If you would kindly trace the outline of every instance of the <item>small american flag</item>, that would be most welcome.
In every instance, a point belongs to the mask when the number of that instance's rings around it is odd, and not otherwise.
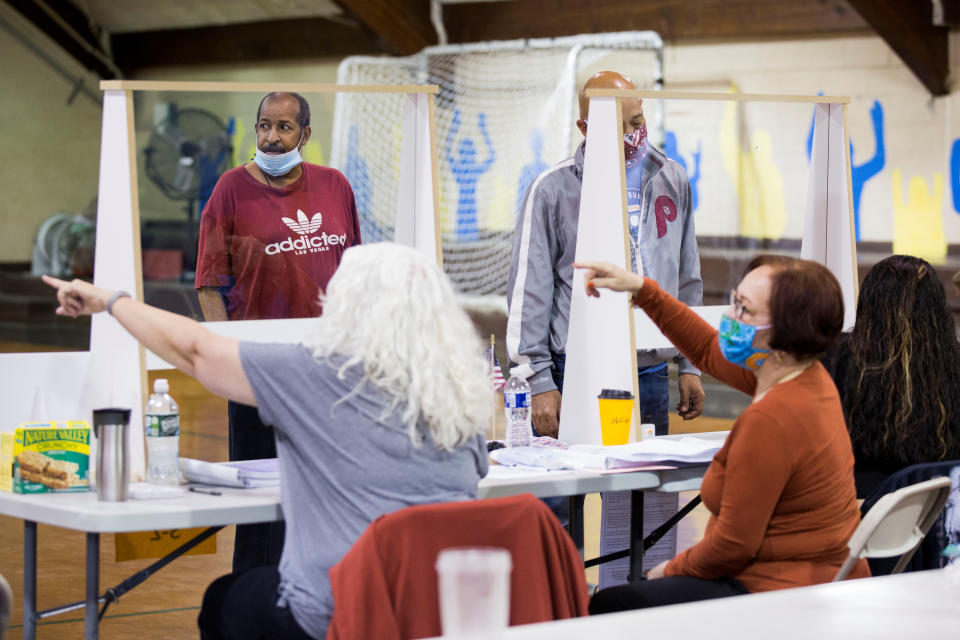
[[[485,353],[486,360],[489,364],[490,376],[491,381],[494,391],[500,391],[505,386],[505,382],[504,376],[496,355],[493,343],[490,344]]]

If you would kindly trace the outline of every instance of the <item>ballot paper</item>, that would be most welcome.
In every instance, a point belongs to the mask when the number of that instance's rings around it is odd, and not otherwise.
[[[631,491],[602,492],[601,530],[600,555],[616,552],[630,547],[631,500]],[[646,492],[644,496],[643,523],[643,534],[645,538],[675,514],[679,506],[679,495],[675,493],[666,493]],[[642,572],[647,571],[663,561],[672,559],[676,555],[677,545],[677,527],[674,526],[652,547],[643,555]],[[599,589],[629,583],[630,557],[600,564],[599,577]]]
[[[563,452],[563,459],[570,467],[602,471],[618,469],[643,468],[652,464],[663,465],[678,465],[705,464],[711,462],[714,456],[723,447],[723,441],[715,438],[708,439],[689,436],[677,439],[671,438],[653,438],[624,445],[609,446],[589,445],[573,445]]]
[[[179,468],[184,477],[191,482],[241,488],[252,488],[278,486],[280,482],[280,476],[277,458],[244,461],[224,462],[213,463],[189,458],[179,458]]]
[[[565,474],[573,474],[572,470],[563,470],[549,469],[519,465],[517,466],[507,466],[499,464],[490,464],[486,480],[527,480],[548,477],[552,479]]]
[[[489,457],[501,465],[513,467],[522,467],[539,470],[558,470],[571,468],[566,462],[563,455],[564,451],[558,449],[538,446],[495,449]]]

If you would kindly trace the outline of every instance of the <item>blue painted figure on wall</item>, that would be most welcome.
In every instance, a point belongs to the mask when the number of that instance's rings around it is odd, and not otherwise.
[[[359,132],[356,125],[351,125],[348,131],[348,146],[344,173],[354,193],[356,206],[361,229],[361,236],[364,242],[376,242],[386,239],[384,231],[374,218],[372,210],[372,186],[370,182],[367,161],[360,156],[359,149]]]
[[[856,242],[861,240],[860,208],[861,196],[866,182],[880,172],[885,167],[885,144],[883,128],[883,109],[881,103],[875,100],[870,111],[874,131],[875,149],[873,158],[857,166],[855,158],[855,148],[851,138],[850,145],[850,160],[853,204],[854,208],[855,236]],[[807,141],[807,155],[809,160],[812,153],[814,126],[814,120],[812,119]]]
[[[487,147],[488,157],[482,162],[478,162],[476,146],[472,138],[462,137],[457,147],[457,155],[455,159],[452,152],[454,140],[461,126],[461,112],[456,108],[445,146],[446,157],[450,165],[452,174],[459,187],[456,220],[457,237],[462,241],[477,241],[478,235],[476,185],[479,179],[495,162],[495,152],[486,127],[486,113],[480,112],[477,117],[478,127]]]
[[[953,143],[950,156],[950,176],[953,207],[956,212],[960,213],[960,139],[956,139]]]
[[[529,186],[538,175],[550,167],[542,158],[544,141],[542,132],[537,128],[532,128],[530,136],[530,146],[533,157],[532,161],[522,167],[518,181],[517,198],[515,211],[519,212],[522,205],[524,197]]]
[[[679,151],[676,135],[673,131],[665,131],[664,147],[664,151],[668,157],[680,164],[687,173],[691,191],[691,210],[696,211],[698,207],[698,185],[700,177],[700,163],[702,151],[702,140],[697,140],[697,150],[692,153],[692,163],[693,167],[692,172],[686,161]]]

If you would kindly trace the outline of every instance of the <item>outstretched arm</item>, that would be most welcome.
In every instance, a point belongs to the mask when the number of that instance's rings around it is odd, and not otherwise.
[[[641,307],[670,341],[695,365],[726,384],[752,396],[756,389],[756,375],[730,362],[724,358],[717,343],[717,331],[687,306],[661,290],[655,282],[610,263],[600,262],[575,262],[574,266],[585,270],[587,295],[599,297],[601,288],[622,292],[627,292],[632,296],[634,304]]]
[[[585,270],[586,292],[588,296],[600,297],[600,288],[605,288],[617,292],[627,292],[634,297],[642,288],[644,284],[643,276],[606,262],[575,262],[573,267]]]
[[[152,307],[127,297],[121,297],[114,302],[111,313],[129,333],[158,356],[198,380],[214,393],[244,404],[256,406],[256,398],[240,361],[238,341],[214,334],[192,319]],[[43,282],[57,290],[58,307],[55,313],[67,316],[91,315],[106,310],[107,304],[114,292],[80,280],[69,282],[43,275]]]

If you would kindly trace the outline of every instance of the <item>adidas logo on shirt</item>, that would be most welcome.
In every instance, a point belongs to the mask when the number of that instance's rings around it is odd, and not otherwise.
[[[324,232],[319,235],[311,235],[321,228],[322,221],[322,212],[317,212],[310,219],[302,210],[297,210],[297,220],[285,217],[280,218],[289,228],[300,236],[295,240],[290,236],[284,241],[268,244],[265,248],[265,254],[274,255],[281,253],[292,252],[297,255],[327,251],[333,246],[345,246],[346,240],[346,234],[336,235]]]

